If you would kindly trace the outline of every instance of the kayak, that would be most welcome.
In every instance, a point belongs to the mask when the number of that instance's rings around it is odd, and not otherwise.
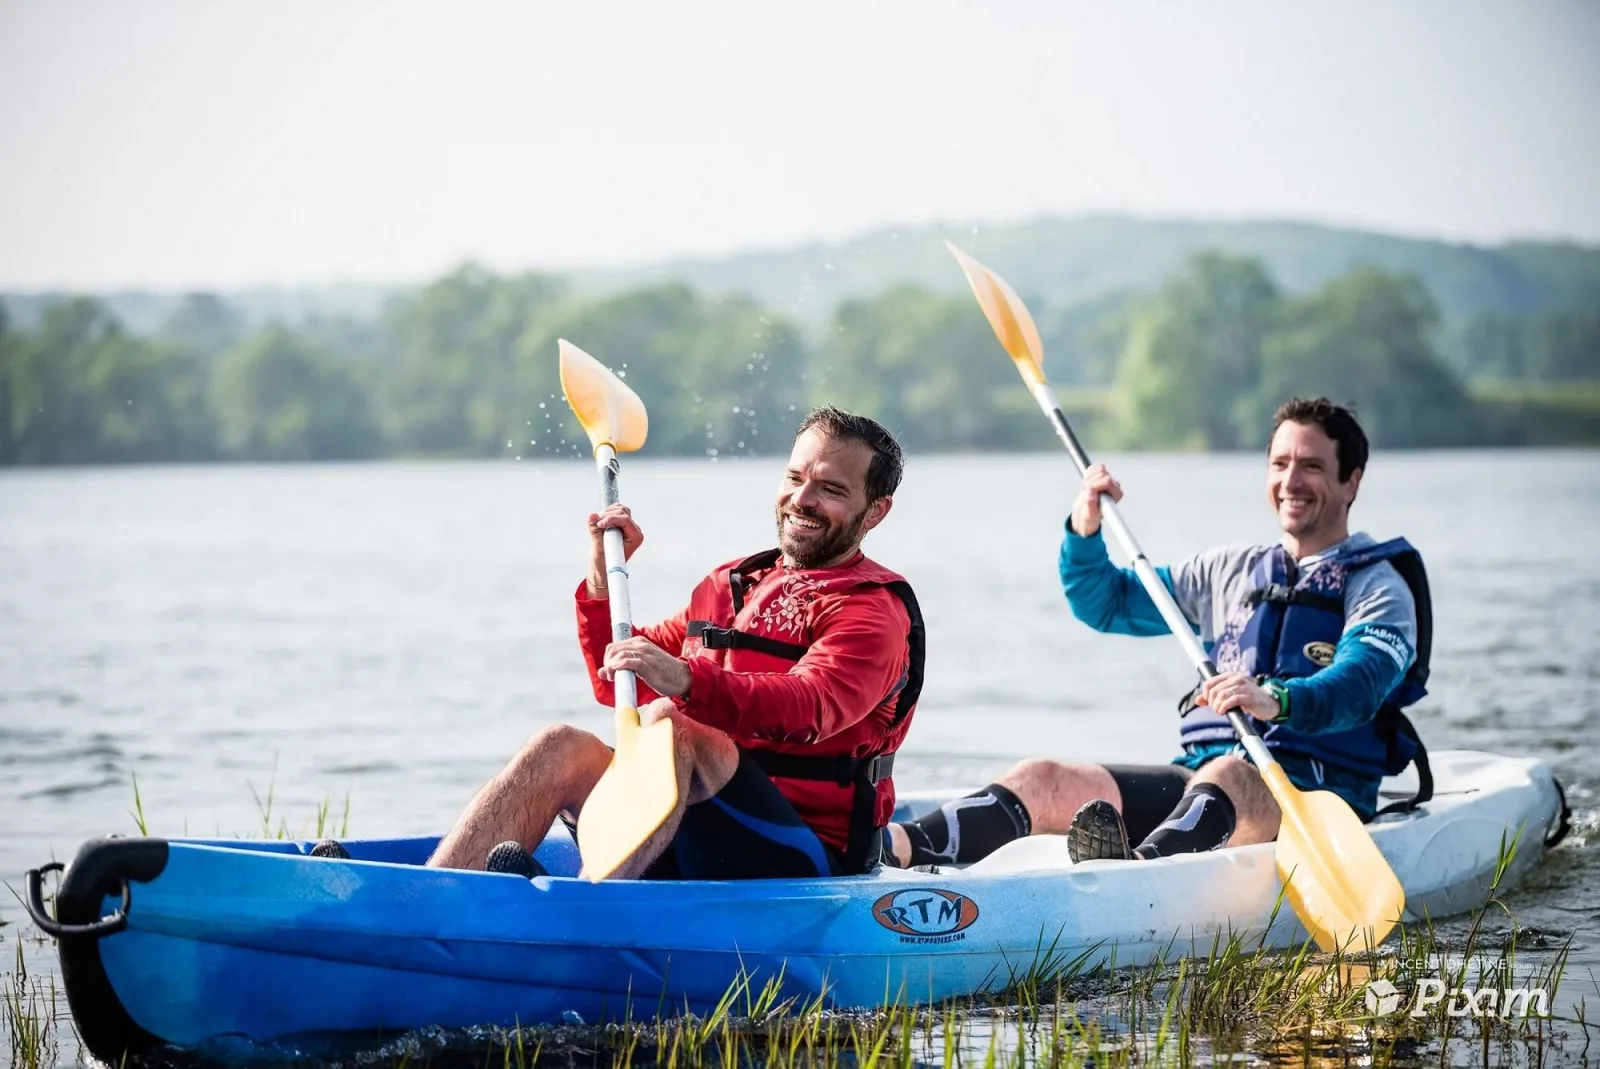
[[[559,821],[535,852],[551,876],[534,877],[422,868],[437,838],[347,841],[350,861],[308,856],[309,842],[104,837],[85,843],[65,872],[52,919],[40,900],[41,871],[30,872],[26,897],[37,924],[58,939],[62,973],[76,1024],[89,1051],[107,1063],[164,1044],[225,1061],[259,1060],[267,1051],[353,1049],[413,1028],[634,1020],[711,1008],[738,979],[833,1008],[870,1008],[896,1000],[934,1002],[998,989],[1042,960],[1085,970],[1207,951],[1233,934],[1287,948],[1308,938],[1288,907],[1278,908],[1280,887],[1271,843],[1149,861],[1070,863],[1062,835],[1015,841],[975,865],[929,870],[882,869],[857,877],[729,882],[583,881],[576,846]],[[1378,817],[1370,831],[1406,889],[1407,920],[1448,917],[1486,902],[1503,850],[1517,844],[1500,891],[1531,868],[1565,823],[1562,791],[1544,762],[1468,751],[1433,754],[1435,796],[1417,810]],[[909,793],[895,816],[906,820],[966,791]],[[1409,785],[1394,780],[1385,793],[1406,798]]]

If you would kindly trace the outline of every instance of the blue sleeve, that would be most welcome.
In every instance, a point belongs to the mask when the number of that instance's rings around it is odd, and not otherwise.
[[[1170,629],[1134,571],[1116,567],[1111,561],[1100,531],[1087,538],[1073,532],[1069,524],[1060,550],[1059,567],[1060,580],[1073,615],[1097,631],[1144,637],[1170,634]],[[1169,591],[1174,589],[1169,568],[1161,567],[1155,570]]]
[[[1289,727],[1310,734],[1348,730],[1371,721],[1384,700],[1400,682],[1415,655],[1409,643],[1394,628],[1370,624],[1354,627],[1341,637],[1331,663],[1310,677],[1289,680],[1284,684],[1289,694]]]

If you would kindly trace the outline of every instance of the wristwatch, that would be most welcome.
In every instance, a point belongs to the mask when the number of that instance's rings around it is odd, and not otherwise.
[[[1272,719],[1271,724],[1285,724],[1290,718],[1290,694],[1286,686],[1281,682],[1275,679],[1265,679],[1261,685],[1277,700],[1279,708],[1279,714]]]

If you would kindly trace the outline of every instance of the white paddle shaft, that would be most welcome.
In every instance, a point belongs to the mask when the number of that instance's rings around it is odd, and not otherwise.
[[[629,598],[628,575],[622,532],[616,528],[607,528],[602,535],[607,572],[607,586],[613,643],[633,636]],[[595,457],[601,475],[603,508],[615,504],[619,501],[618,483],[619,467],[614,449],[607,443],[596,448]],[[617,710],[637,708],[636,675],[630,670],[619,670],[614,677],[615,702]]]
[[[1115,501],[1103,492],[1098,499],[1103,522],[1132,563],[1133,569],[1174,637],[1178,639],[1202,681],[1217,675],[1217,670],[1194,633],[1193,629],[1121,516]],[[1071,429],[1050,385],[1041,378],[1031,385],[1031,393],[1065,445],[1081,476],[1088,471],[1090,461]],[[1259,768],[1277,763],[1261,739],[1250,717],[1235,709],[1226,713],[1247,752]]]

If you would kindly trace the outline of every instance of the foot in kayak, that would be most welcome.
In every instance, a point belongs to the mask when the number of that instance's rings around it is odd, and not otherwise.
[[[486,860],[485,867],[486,871],[496,873],[508,873],[522,876],[529,879],[546,874],[544,867],[524,849],[520,843],[513,840],[501,843],[492,849]]]
[[[1109,801],[1093,800],[1081,807],[1074,816],[1067,834],[1068,854],[1073,863],[1091,860],[1131,860],[1133,856],[1128,847],[1126,829],[1120,813]]]
[[[331,839],[324,839],[315,844],[309,852],[310,856],[322,858],[341,859],[350,860],[350,854],[338,841]]]

